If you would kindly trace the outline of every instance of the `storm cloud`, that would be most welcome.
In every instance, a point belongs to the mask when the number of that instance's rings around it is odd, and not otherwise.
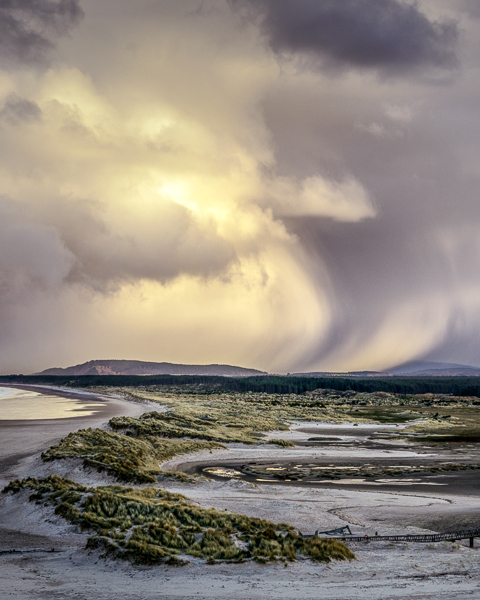
[[[462,0],[463,4],[463,9],[469,13],[472,17],[476,18],[480,18],[480,4],[476,1],[478,0]]]
[[[396,0],[311,0],[231,0],[234,7],[247,9],[246,15],[258,19],[272,49],[277,53],[303,53],[318,59],[324,68],[362,68],[377,69],[384,73],[396,74],[424,67],[451,68],[457,64],[455,51],[459,34],[457,23],[452,20],[431,20],[415,5]]]
[[[27,122],[37,120],[41,118],[41,111],[37,104],[26,99],[18,97],[14,92],[6,98],[3,106],[0,110],[0,120],[4,120],[10,124],[18,124],[22,122]]]
[[[422,0],[413,4],[391,0],[298,1],[150,0],[82,0],[82,27],[73,27],[81,16],[78,3],[33,1],[0,4],[4,20],[17,19],[16,31],[31,32],[38,44],[4,47],[0,81],[0,369],[4,372],[32,372],[104,357],[199,363],[233,363],[275,372],[319,370],[379,369],[420,357],[478,365],[480,330],[479,88],[477,79],[480,25],[465,0]]]
[[[56,38],[66,34],[79,21],[83,14],[79,4],[78,0],[0,0],[0,60],[4,66],[45,64],[48,54],[54,47]]]

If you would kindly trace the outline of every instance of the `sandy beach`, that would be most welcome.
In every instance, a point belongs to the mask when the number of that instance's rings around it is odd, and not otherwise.
[[[122,415],[137,416],[148,410],[147,403],[128,402],[117,396],[104,396],[79,390],[66,390],[43,386],[30,386],[25,385],[11,386],[4,384],[0,387],[17,389],[57,396],[70,400],[74,405],[73,415],[76,407],[90,407],[92,414],[86,416],[72,416],[68,418],[56,419],[22,420],[6,420],[0,419],[0,486],[3,487],[7,482],[20,476],[20,471],[24,473],[32,459],[36,458],[44,450],[72,431],[84,428],[101,426],[114,416]]]
[[[189,565],[179,568],[165,566],[135,567],[127,563],[101,559],[97,551],[88,554],[85,548],[87,535],[54,514],[53,509],[28,502],[28,492],[0,497],[0,586],[2,598],[19,600],[76,599],[176,599],[307,599],[314,598],[346,600],[364,598],[383,600],[405,598],[459,599],[480,597],[480,579],[479,548],[470,549],[465,542],[428,544],[373,542],[350,544],[357,560],[326,565],[303,561],[286,565],[234,564],[218,563],[210,566],[194,557]],[[360,490],[347,485],[315,487],[255,483],[234,480],[201,480],[195,485],[168,481],[161,485],[168,490],[182,493],[202,506],[242,513],[279,522],[287,521],[305,533],[349,525],[353,532],[372,535],[439,531],[438,524],[479,522],[480,498],[476,495],[448,494],[439,486],[427,487],[420,492],[405,488],[390,492],[373,487]],[[98,412],[91,416],[45,422],[0,422],[1,440],[2,480],[57,473],[88,485],[95,485],[110,479],[82,466],[75,459],[43,464],[39,458],[39,452],[70,431],[81,427],[100,426],[113,414],[139,415],[149,409],[146,405],[128,402],[122,399],[92,395],[89,400],[104,403]],[[237,463],[247,459],[312,460],[320,453],[331,456],[350,452],[344,448],[279,447],[269,446],[256,448],[230,443],[229,449],[177,457],[161,467],[172,469],[207,463]],[[399,454],[406,460],[415,452],[399,449]],[[291,436],[301,441],[302,432],[293,428]],[[384,450],[364,449],[364,453],[384,454]]]

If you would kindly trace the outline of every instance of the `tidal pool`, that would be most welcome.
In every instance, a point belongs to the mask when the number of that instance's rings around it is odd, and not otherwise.
[[[204,472],[209,473],[216,476],[226,478],[232,478],[244,475],[241,472],[231,468],[219,467],[212,467],[203,469]]]

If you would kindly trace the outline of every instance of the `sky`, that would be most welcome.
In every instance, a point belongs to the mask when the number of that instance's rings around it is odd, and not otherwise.
[[[275,372],[380,370],[419,358],[480,366],[480,2],[474,0],[46,0],[0,0],[0,373],[26,373],[98,359],[131,359],[201,364],[232,364]]]

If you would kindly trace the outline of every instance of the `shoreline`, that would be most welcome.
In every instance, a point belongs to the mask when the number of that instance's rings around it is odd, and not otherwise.
[[[148,411],[149,403],[144,403],[129,401],[118,396],[106,395],[90,392],[83,393],[78,390],[64,391],[64,389],[38,386],[2,384],[0,387],[5,387],[35,392],[46,395],[53,395],[87,404],[91,402],[97,405],[93,410],[93,414],[54,419],[24,419],[0,420],[0,488],[4,487],[10,480],[23,476],[22,471],[26,470],[29,464],[46,449],[73,431],[90,427],[102,427],[114,416],[129,416],[136,417],[143,413]]]
[[[72,389],[60,387],[35,384],[18,384],[0,383],[0,388],[9,388],[35,392],[42,394],[48,394],[66,398],[81,400],[87,400],[94,398],[102,402],[106,402],[112,399],[116,399],[123,400],[120,396],[99,394],[95,392],[90,392],[77,389]]]
[[[317,564],[301,560],[295,563],[261,565],[249,562],[242,564],[218,563],[209,566],[195,558],[182,569],[160,564],[154,567],[136,567],[124,562],[102,559],[98,550],[88,555],[84,547],[88,535],[56,515],[53,509],[28,502],[28,492],[21,497],[0,496],[0,586],[6,598],[17,600],[35,600],[60,597],[69,600],[113,600],[119,595],[111,591],[120,587],[122,600],[157,600],[159,596],[171,600],[248,600],[317,600],[320,594],[323,600],[403,600],[408,597],[436,600],[454,600],[467,597],[480,582],[479,549],[469,549],[466,544],[445,542],[430,544],[355,543],[350,545],[358,559],[350,563]],[[290,524],[307,533],[349,525],[354,533],[382,534],[432,532],[435,521],[480,517],[480,497],[442,494],[438,488],[418,493],[408,491],[358,490],[343,486],[307,486],[257,485],[241,480],[204,480],[192,485],[166,479],[157,485],[169,491],[180,493],[202,506]],[[152,404],[132,402],[119,397],[34,386],[8,386],[78,399],[105,403],[95,415],[39,422],[31,421],[0,422],[0,436],[17,435],[17,454],[13,456],[14,446],[7,447],[14,463],[0,475],[43,476],[39,452],[74,429],[104,425],[107,415],[118,414],[136,416],[149,410]],[[162,467],[176,468],[201,462],[238,461],[243,450],[271,460],[310,460],[321,454],[344,456],[360,450],[354,446],[349,448],[252,446],[232,445],[229,450],[181,455],[163,463]],[[89,478],[79,460],[48,463],[48,472],[61,474],[70,470],[74,476]],[[97,484],[110,483],[109,477],[95,473]],[[394,448],[380,449],[372,451],[389,456]],[[0,459],[4,459],[5,443],[0,439]],[[409,456],[415,449],[398,448]],[[16,549],[13,555],[1,552]]]

